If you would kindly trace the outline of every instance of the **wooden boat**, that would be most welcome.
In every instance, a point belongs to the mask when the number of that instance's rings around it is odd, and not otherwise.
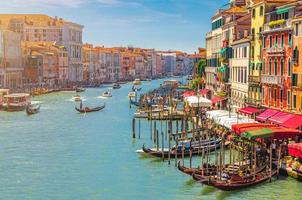
[[[176,157],[175,156],[176,153],[178,157],[181,157],[183,153],[184,152],[184,156],[187,157],[191,156],[190,155],[190,150],[192,147],[192,154],[193,156],[201,154],[203,149],[211,151],[213,151],[216,149],[214,148],[219,149],[221,141],[220,139],[215,139],[211,140],[189,142],[189,141],[184,142],[184,145],[180,144],[177,148],[175,147],[172,148],[170,152],[170,157],[172,158]],[[158,149],[160,150],[155,149],[145,148],[145,145],[143,145],[142,150],[146,153],[156,157],[162,157],[164,154],[164,158],[168,158],[169,154],[169,150],[165,148],[163,153],[161,148]],[[184,147],[184,151],[183,150]]]
[[[112,97],[112,93],[109,91],[105,91],[102,95],[102,97],[104,97],[109,98],[107,97]]]
[[[182,172],[191,176],[194,174],[198,174],[202,175],[202,169],[200,167],[196,168],[191,168],[180,165],[180,161],[178,164],[178,170]],[[216,166],[214,165],[209,164],[208,167],[206,163],[204,163],[204,176],[210,176],[216,174]],[[208,170],[205,169],[207,168]]]
[[[76,108],[74,109],[81,113],[83,113],[96,112],[101,110],[105,108],[105,104],[102,106],[101,106],[93,108],[86,107],[81,109],[81,108],[74,107]]]
[[[83,88],[76,88],[76,92],[81,93],[79,92],[84,92],[86,90]]]
[[[121,85],[117,83],[116,82],[113,86],[113,89],[120,89],[121,87]]]
[[[256,173],[255,180],[253,175],[251,175],[247,177],[241,177],[238,175],[232,175],[230,179],[226,180],[215,180],[210,178],[209,180],[209,184],[219,189],[227,191],[237,190],[240,189],[253,186],[267,181],[277,174],[277,170],[275,168],[272,172],[271,176],[269,172],[265,171],[258,173]]]
[[[196,169],[196,168],[190,171],[195,171],[192,174],[192,178],[200,183],[208,185],[211,185],[210,180],[211,177],[213,177],[217,176],[217,172],[212,173],[208,174],[207,173],[206,169],[204,169],[204,173],[202,176],[202,170],[200,169]],[[235,163],[233,164],[229,164],[225,165],[225,166],[222,173],[222,177],[227,178],[231,175],[238,175],[240,170],[239,163]],[[256,170],[256,174],[259,173],[263,172],[266,168],[266,165],[261,165],[263,166],[259,166]],[[248,162],[243,165],[242,167],[248,167],[250,163]],[[250,172],[246,177],[250,177],[253,176]],[[215,165],[211,167],[216,169],[216,167]],[[189,171],[188,168],[187,171]],[[226,176],[228,177],[225,177]]]
[[[40,109],[40,105],[35,105],[29,104],[31,105],[28,105],[26,109],[26,113],[29,115],[32,115],[38,113]]]

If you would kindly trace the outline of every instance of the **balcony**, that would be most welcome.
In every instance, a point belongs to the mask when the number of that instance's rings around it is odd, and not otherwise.
[[[284,84],[284,78],[283,76],[269,75],[262,75],[261,80],[262,83],[267,84],[282,85]]]
[[[302,83],[298,83],[297,85],[293,85],[292,88],[293,90],[302,91]]]
[[[264,32],[268,32],[278,30],[287,29],[291,28],[291,22],[292,21],[288,20],[280,19],[282,20],[278,20],[272,21],[270,22],[265,24],[264,27]]]
[[[270,48],[266,48],[266,51],[269,56],[284,56],[285,54],[285,48],[283,47],[274,47]]]
[[[249,75],[248,80],[250,83],[254,83],[259,84],[260,82],[260,77],[259,76],[255,76]]]

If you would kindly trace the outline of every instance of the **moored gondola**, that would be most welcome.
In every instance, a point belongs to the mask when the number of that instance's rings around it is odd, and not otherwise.
[[[220,147],[221,140],[219,139],[212,139],[214,140],[198,141],[192,142],[188,141],[184,142],[184,145],[178,145],[177,150],[176,147],[173,147],[170,152],[170,158],[174,158],[176,153],[178,157],[184,155],[184,157],[189,157],[192,152],[192,156],[199,155],[200,155],[203,149],[207,151],[214,151],[215,149],[219,149]],[[163,153],[161,147],[159,150],[155,149],[147,148],[143,144],[142,150],[146,153],[156,157],[161,157],[168,158],[169,156],[169,149],[165,148]],[[191,153],[189,152],[192,151]]]
[[[230,179],[226,180],[221,180],[221,181],[209,179],[209,184],[217,188],[222,190],[229,191],[236,190],[252,186],[257,185],[261,183],[265,182],[269,180],[274,176],[277,175],[277,169],[273,170],[271,174],[269,172],[265,171],[258,173],[257,172],[255,176],[241,177],[238,175],[232,175]]]
[[[76,110],[81,113],[85,113],[96,112],[104,109],[105,108],[105,104],[102,106],[91,108],[87,107],[83,108],[79,108],[75,107],[75,111]]]

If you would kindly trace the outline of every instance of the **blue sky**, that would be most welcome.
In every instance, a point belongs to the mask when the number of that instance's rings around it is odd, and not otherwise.
[[[211,28],[210,19],[217,9],[229,1],[227,0],[1,0],[0,13],[44,13],[53,16],[57,16],[81,24],[85,26],[83,40],[96,45],[115,46],[126,46],[131,45],[136,47],[151,48],[155,48],[161,50],[181,50],[193,53],[199,47],[203,47],[205,42],[205,33]]]

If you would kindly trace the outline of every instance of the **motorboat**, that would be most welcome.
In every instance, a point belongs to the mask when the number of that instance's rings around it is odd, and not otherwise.
[[[40,109],[40,105],[29,104],[26,108],[26,111],[27,115],[32,115],[38,113]]]
[[[133,98],[136,97],[136,92],[132,91],[133,92],[129,92],[128,95],[129,98]]]
[[[105,91],[104,93],[103,91],[102,97],[106,97],[107,98],[112,97],[112,95],[111,91]]]
[[[113,86],[113,89],[120,89],[121,87],[121,85],[117,83],[116,82]]]
[[[74,101],[79,102],[77,101],[82,101],[82,99],[80,95],[76,95],[73,97]]]
[[[133,83],[133,85],[141,85],[142,84],[140,79],[135,79]]]

